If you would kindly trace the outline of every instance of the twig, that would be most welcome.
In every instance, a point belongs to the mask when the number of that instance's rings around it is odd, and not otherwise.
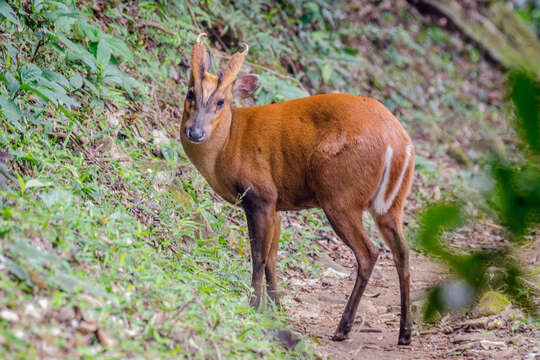
[[[182,305],[180,307],[176,312],[177,315],[183,312],[187,307],[189,305],[195,302],[195,300],[196,299],[192,298],[188,300]]]
[[[262,65],[257,64],[247,61],[244,62],[250,65],[270,73],[280,78],[286,79],[291,81],[295,83],[303,90],[307,93],[309,94],[309,92],[301,82],[297,79],[287,75],[278,72]],[[231,57],[221,52],[217,52],[212,54],[216,57],[218,58],[229,59]]]
[[[166,28],[162,25],[156,22],[148,20],[140,20],[136,25],[136,27],[140,27],[147,26],[155,28],[161,31],[170,35],[174,36],[178,35],[173,31]]]
[[[195,18],[195,16],[191,8],[191,6],[189,2],[187,4],[188,11],[192,20],[192,21],[194,25],[197,29],[198,32],[202,31],[201,30]]]
[[[365,327],[358,330],[358,332],[367,333],[381,333],[383,332],[382,329],[376,328],[369,328]]]
[[[28,62],[32,63],[35,59],[38,53],[38,52],[42,45],[44,45],[45,42],[44,42],[43,38],[40,38],[32,55]]]
[[[401,96],[410,102],[414,106],[418,109],[422,109],[422,107],[418,102],[418,101],[411,96],[406,93],[400,89],[394,86],[390,85],[388,85],[388,87],[396,92]]]
[[[489,221],[484,221],[484,225],[494,228],[495,229],[502,230],[506,229],[504,227],[497,224],[493,223]]]
[[[210,28],[208,30],[215,38],[220,44],[221,45],[223,50],[227,49],[227,47],[223,41],[222,42],[221,37],[218,32],[218,34],[215,33],[217,32]]]
[[[13,40],[14,38],[15,37],[11,35],[6,33],[0,33],[0,37],[5,37],[9,39],[9,40]]]
[[[320,6],[329,10],[332,10],[332,7],[324,2],[320,0],[314,0],[314,2],[320,5]]]
[[[237,196],[237,201],[236,199],[235,205],[238,206],[241,204],[242,200],[245,196],[251,189],[251,188],[249,185],[246,190],[239,196]]]
[[[524,279],[522,277],[522,281],[524,282],[530,287],[537,292],[540,293],[540,287],[536,285],[532,282],[530,280]]]
[[[245,62],[252,66],[263,70],[272,74],[278,77],[292,81],[296,83],[301,89],[305,91],[309,94],[309,92],[299,80],[290,76],[282,74],[274,70],[268,68],[264,66],[247,61]]]

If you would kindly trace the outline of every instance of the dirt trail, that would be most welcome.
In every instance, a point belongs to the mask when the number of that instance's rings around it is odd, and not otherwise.
[[[413,339],[411,346],[397,346],[399,323],[399,289],[397,275],[390,252],[383,250],[381,254],[360,304],[355,323],[348,339],[342,342],[334,342],[330,339],[336,328],[354,283],[354,278],[348,274],[353,273],[355,261],[349,249],[341,243],[326,241],[321,245],[327,248],[329,256],[323,255],[320,260],[323,264],[323,275],[319,278],[300,279],[293,277],[288,278],[283,274],[289,283],[284,304],[295,329],[305,337],[313,341],[317,352],[322,358],[341,359],[436,359],[452,357],[462,357],[480,359],[496,358],[505,359],[540,359],[539,333],[525,328],[521,334],[518,328],[512,335],[511,320],[518,310],[507,309],[506,313],[485,318],[483,324],[500,317],[500,327],[487,331],[486,326],[475,329],[467,329],[467,319],[462,316],[447,319],[430,328],[420,322],[423,295],[430,286],[446,276],[443,268],[425,257],[411,251],[411,293],[414,318]]]

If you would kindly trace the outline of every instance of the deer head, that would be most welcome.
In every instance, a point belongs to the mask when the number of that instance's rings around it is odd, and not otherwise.
[[[194,143],[200,143],[208,139],[221,120],[231,115],[231,102],[234,97],[244,98],[250,96],[257,88],[259,81],[258,76],[250,75],[236,79],[249,48],[244,42],[245,50],[232,56],[223,72],[219,72],[218,76],[209,73],[211,65],[211,54],[200,41],[206,34],[202,33],[198,36],[192,52],[192,65],[189,86],[184,105],[184,114],[182,130],[187,139]]]

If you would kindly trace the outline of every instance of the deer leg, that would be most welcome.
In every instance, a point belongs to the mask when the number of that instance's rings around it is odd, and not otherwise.
[[[273,235],[272,240],[268,249],[266,257],[265,271],[266,277],[267,292],[269,296],[274,302],[277,307],[281,306],[280,305],[279,294],[277,283],[276,272],[276,267],[277,253],[279,245],[280,235],[280,217],[276,211],[275,215]]]
[[[385,215],[375,215],[375,220],[383,237],[390,248],[392,252],[394,261],[397,271],[400,285],[401,303],[400,332],[399,332],[398,345],[409,345],[411,341],[412,321],[410,307],[410,281],[409,258],[409,252],[407,244],[402,232],[401,215],[392,210]]]
[[[351,329],[361,297],[365,289],[378,256],[378,252],[365,233],[362,224],[362,210],[335,211],[325,208],[325,212],[333,228],[338,235],[353,252],[357,261],[357,277],[351,294],[340,322],[332,340],[339,341],[345,340]]]
[[[272,243],[274,233],[276,217],[275,206],[275,202],[259,196],[254,190],[249,190],[241,200],[246,216],[249,234],[253,268],[252,277],[252,284],[254,293],[249,303],[256,309],[260,308],[261,302],[262,279],[268,252]]]

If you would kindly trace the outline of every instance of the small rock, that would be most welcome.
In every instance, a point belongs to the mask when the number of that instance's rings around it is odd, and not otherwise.
[[[96,336],[100,343],[105,347],[111,347],[113,344],[113,342],[111,338],[107,335],[103,329],[99,328],[96,331]]]
[[[277,339],[281,346],[283,346],[285,349],[290,350],[294,349],[296,345],[300,342],[301,338],[299,337],[295,334],[288,330],[282,330],[274,331],[276,330],[272,331],[271,332],[272,336]]]
[[[173,171],[160,171],[158,172],[157,172],[153,180],[153,184],[156,191],[161,192],[165,191],[167,189],[164,187],[168,186],[173,183],[175,175]]]
[[[0,313],[0,317],[7,321],[12,322],[18,322],[19,320],[19,315],[14,311],[7,309],[3,309]]]
[[[141,331],[140,327],[136,326],[130,329],[126,329],[125,332],[128,336],[133,337],[135,337],[138,333],[139,335],[140,329]],[[174,338],[173,338],[173,339],[177,340]],[[174,328],[173,331],[174,333]]]
[[[457,335],[452,339],[452,343],[457,344],[465,343],[470,342],[477,342],[485,340],[487,340],[485,335],[477,333],[470,333],[468,334],[461,334]]]
[[[505,342],[501,341],[483,340],[481,340],[480,343],[481,346],[486,350],[497,348],[499,348],[506,347],[506,346]]]
[[[338,271],[333,268],[328,268],[323,274],[323,276],[328,277],[339,278],[344,279],[342,278],[346,278],[350,275],[347,273]]]
[[[504,327],[504,322],[500,319],[496,319],[491,321],[487,324],[487,329],[490,330],[499,329]]]
[[[45,298],[41,298],[38,300],[38,304],[41,308],[46,309],[48,306],[48,300]]]
[[[79,325],[79,330],[84,333],[91,333],[97,331],[99,327],[97,323],[98,322],[82,320]]]
[[[511,303],[506,296],[502,294],[495,291],[487,291],[481,298],[476,306],[473,311],[473,314],[477,316],[483,316],[496,314],[501,312],[507,308]]]
[[[154,130],[153,129],[152,134],[154,138],[153,142],[154,146],[164,145],[168,145],[170,144],[170,140],[163,131],[158,130]]]
[[[30,304],[26,304],[25,309],[25,314],[32,317],[37,318],[41,317],[40,316],[35,307],[33,304],[29,303]]]
[[[516,346],[521,346],[527,343],[527,340],[522,337],[521,337],[515,336],[517,337],[510,338],[508,341],[508,343]]]
[[[326,278],[322,278],[321,281],[321,285],[324,287],[330,287],[335,285],[335,279]]]
[[[72,307],[65,306],[60,309],[56,315],[56,320],[61,323],[67,323],[71,321],[71,320],[75,318],[75,313]]]
[[[329,269],[333,270],[338,273],[345,274],[345,278],[349,276],[349,270],[337,263],[333,260],[326,253],[322,253],[320,254],[319,255],[319,260],[322,264],[326,265]]]
[[[174,181],[167,187],[167,191],[171,194],[171,196],[174,200],[176,202],[180,204],[185,208],[190,209],[193,207],[191,203],[192,200],[190,195],[184,190],[183,185],[176,181]]]
[[[341,299],[334,297],[322,294],[321,294],[318,296],[318,300],[329,303],[339,304],[343,304],[347,302],[346,301],[345,299]],[[298,298],[295,297],[294,300],[298,302],[302,303],[302,300]]]
[[[445,334],[450,334],[454,331],[452,327],[450,326],[446,326],[442,328],[442,332]]]

